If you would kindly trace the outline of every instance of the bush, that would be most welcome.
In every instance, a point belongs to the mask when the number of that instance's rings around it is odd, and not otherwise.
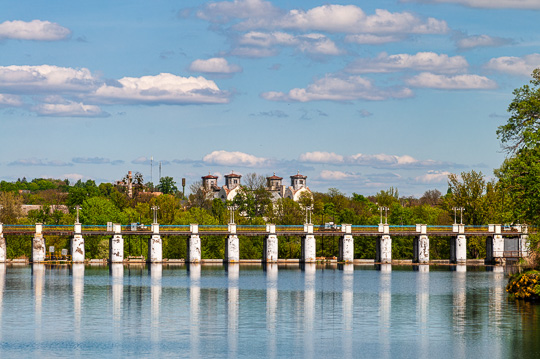
[[[540,300],[540,272],[534,270],[532,271],[528,271],[511,277],[507,286],[506,285],[506,290],[513,298],[518,299],[523,299],[529,301],[536,301]]]

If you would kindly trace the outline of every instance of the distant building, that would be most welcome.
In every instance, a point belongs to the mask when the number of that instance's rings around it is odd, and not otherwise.
[[[298,201],[303,193],[311,194],[306,181],[307,177],[298,173],[294,176],[290,176],[291,180],[291,185],[288,187],[282,184],[283,178],[278,176],[274,172],[273,176],[266,177],[267,183],[266,189],[271,195],[271,200],[274,202],[282,198],[289,198],[295,201]],[[202,177],[202,185],[201,189],[205,191],[209,199],[219,198],[223,201],[232,201],[237,194],[241,187],[241,175],[232,172],[225,176],[225,184],[222,188],[217,185],[218,176],[209,175]]]

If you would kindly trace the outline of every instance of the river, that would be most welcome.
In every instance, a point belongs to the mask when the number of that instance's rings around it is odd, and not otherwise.
[[[536,305],[508,300],[504,287],[508,278],[503,267],[417,266],[256,265],[126,266],[49,266],[35,264],[28,266],[0,266],[0,357],[42,357],[47,358],[108,357],[273,358],[291,357],[420,358],[540,358],[540,309]]]

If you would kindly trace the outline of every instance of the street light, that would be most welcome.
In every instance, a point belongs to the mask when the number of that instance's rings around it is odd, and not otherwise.
[[[79,219],[79,211],[81,208],[81,206],[77,205],[75,208],[77,212],[76,217],[76,224],[80,224]]]
[[[160,208],[156,206],[152,206],[151,208],[153,211],[153,223],[156,224],[157,222],[157,210],[161,209]]]
[[[385,224],[389,224],[387,222],[387,215],[389,208],[384,206],[380,206],[379,208],[380,212],[380,224],[382,224],[382,216],[383,210],[385,213]]]
[[[311,213],[313,209],[313,206],[307,206],[305,207],[306,213],[306,224],[311,224]],[[308,220],[308,211],[309,213],[309,223]]]
[[[453,207],[454,213],[455,214],[454,219],[454,224],[457,224],[457,211],[460,211],[460,224],[463,224],[463,214],[464,208],[462,207]]]
[[[232,205],[227,207],[229,211],[230,216],[229,218],[229,222],[230,224],[234,224],[234,212],[237,208],[237,206],[236,205]]]

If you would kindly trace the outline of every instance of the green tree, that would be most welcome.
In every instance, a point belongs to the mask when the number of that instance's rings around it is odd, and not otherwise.
[[[176,183],[172,177],[167,176],[165,177],[160,178],[160,182],[158,186],[157,187],[158,191],[162,192],[164,194],[174,194],[179,191],[178,190]]]
[[[19,218],[23,216],[22,208],[22,204],[23,204],[21,196],[12,192],[0,192],[0,223],[12,224],[16,224]]]
[[[507,123],[499,127],[497,131],[498,138],[500,139],[504,149],[510,154],[519,153],[519,150],[536,148],[540,140],[540,69],[535,69],[532,74],[532,79],[529,84],[514,90],[513,94],[515,97],[508,107],[508,111],[511,115]]]
[[[81,206],[80,217],[80,221],[84,224],[103,225],[108,222],[123,223],[127,223],[127,216],[115,206],[112,202],[107,199],[98,197],[93,197],[85,200]]]

